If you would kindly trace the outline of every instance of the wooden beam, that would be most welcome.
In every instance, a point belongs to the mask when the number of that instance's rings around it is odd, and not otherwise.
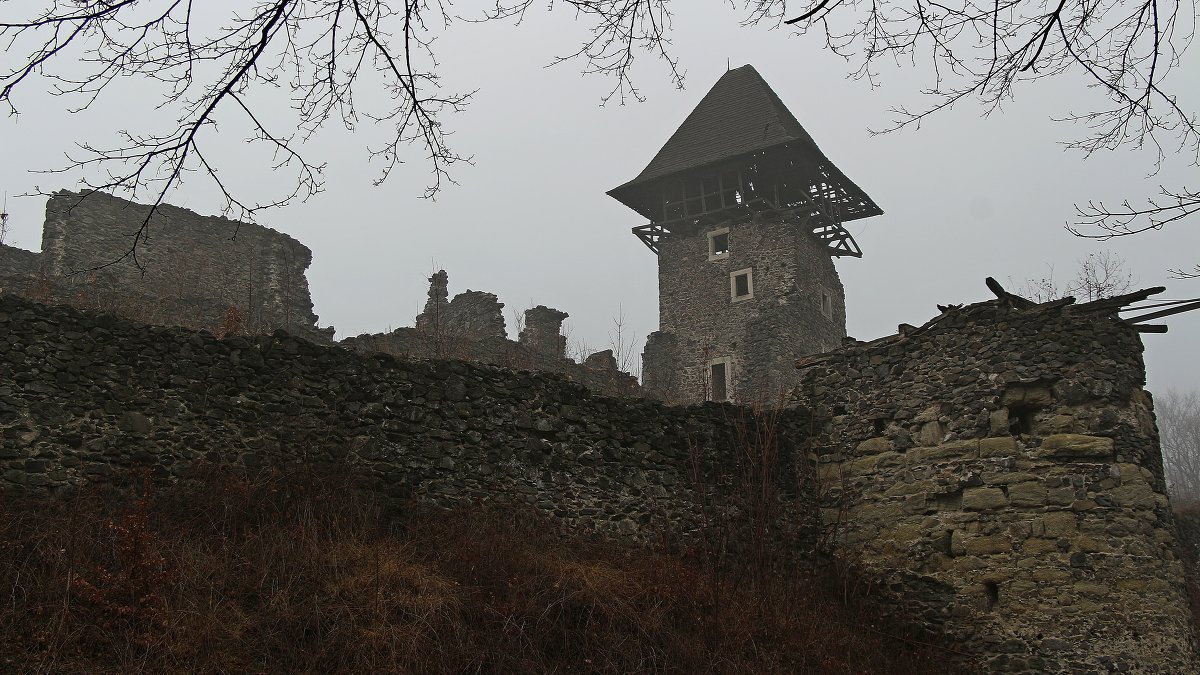
[[[1133,326],[1136,331],[1140,333],[1168,333],[1168,326],[1161,324],[1139,324]]]
[[[1126,323],[1134,324],[1143,322],[1149,320],[1172,315],[1196,309],[1200,309],[1200,301],[1198,301],[1177,306],[1124,319]]]

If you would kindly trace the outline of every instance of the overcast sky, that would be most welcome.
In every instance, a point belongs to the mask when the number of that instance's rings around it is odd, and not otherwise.
[[[474,156],[474,165],[457,167],[454,184],[432,202],[420,198],[429,176],[417,153],[381,187],[371,185],[380,168],[368,162],[363,148],[372,137],[331,128],[305,146],[311,160],[327,163],[325,191],[307,202],[263,213],[258,221],[301,240],[315,252],[308,278],[321,324],[336,326],[339,337],[409,325],[425,300],[427,276],[438,267],[449,273],[451,295],[469,289],[492,291],[504,302],[510,332],[513,312],[541,303],[568,312],[572,339],[598,350],[609,346],[615,316],[624,313],[625,334],[640,341],[657,326],[656,259],[629,231],[644,221],[604,192],[636,176],[728,66],[754,65],[834,163],[878,202],[885,214],[849,224],[865,256],[836,263],[847,294],[848,333],[863,340],[894,333],[899,323],[921,324],[937,314],[935,303],[967,303],[991,298],[983,279],[990,274],[1012,289],[1049,273],[1066,282],[1086,254],[1110,249],[1127,260],[1138,286],[1167,285],[1166,298],[1200,297],[1200,281],[1170,280],[1166,270],[1200,263],[1200,220],[1196,217],[1154,233],[1104,242],[1079,239],[1064,230],[1077,202],[1152,196],[1160,185],[1196,187],[1197,168],[1175,156],[1153,177],[1154,154],[1127,150],[1084,158],[1057,143],[1083,131],[1049,117],[1086,109],[1098,94],[1067,78],[1017,88],[1017,99],[984,120],[975,105],[961,105],[930,120],[919,130],[873,137],[867,129],[887,126],[892,106],[921,106],[916,90],[929,84],[922,70],[885,71],[880,88],[845,77],[846,64],[814,41],[761,27],[739,27],[740,15],[718,1],[689,2],[677,9],[672,48],[687,76],[685,90],[674,90],[662,65],[643,58],[634,72],[646,102],[599,106],[609,83],[579,74],[580,64],[543,67],[584,37],[568,12],[532,15],[523,26],[461,25],[439,40],[440,74],[447,89],[478,92],[468,111],[445,118],[454,150]],[[21,117],[0,119],[0,182],[11,217],[9,244],[38,250],[45,198],[14,196],[36,189],[76,188],[73,176],[31,174],[29,170],[56,168],[73,141],[109,139],[114,130],[154,122],[153,102],[136,81],[88,114],[69,115],[58,100],[25,92]],[[1169,318],[1170,333],[1144,336],[1151,389],[1200,389],[1200,311]],[[211,140],[231,162],[224,175],[244,190],[280,185],[231,122]],[[222,203],[205,184],[194,179],[167,200],[207,215],[219,212]],[[1200,109],[1200,53],[1195,48],[1173,82],[1186,107]]]

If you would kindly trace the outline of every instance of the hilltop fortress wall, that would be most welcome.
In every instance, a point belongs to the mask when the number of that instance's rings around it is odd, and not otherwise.
[[[0,244],[0,293],[19,294],[34,300],[111,313],[147,323],[205,330],[218,334],[268,334],[279,328],[321,345],[333,342],[334,328],[318,326],[305,273],[312,261],[312,251],[288,235],[257,224],[207,216],[166,204],[158,206],[132,256],[135,235],[151,208],[106,194],[60,191],[48,198],[41,253]],[[631,369],[630,354],[615,355],[611,349],[580,355],[578,362],[568,357],[562,326],[568,314],[542,305],[525,310],[516,341],[507,338],[502,304],[493,293],[471,290],[449,297],[447,272],[441,270],[430,276],[429,300],[412,327],[345,338],[340,344],[364,353],[381,352],[403,357],[461,359],[509,367],[557,373],[611,395],[641,395],[638,379],[622,369]]]
[[[281,328],[319,343],[331,341],[333,328],[318,328],[305,272],[311,263],[312,251],[294,238],[265,226],[198,214],[189,210],[163,203],[146,222],[150,207],[100,192],[73,192],[60,190],[47,199],[40,254],[0,244],[0,289],[42,300],[120,314],[150,323],[187,326],[196,329],[268,332]],[[145,221],[146,229],[133,254],[134,235]]]
[[[777,545],[802,547],[818,501],[824,527],[847,554],[870,568],[898,604],[949,635],[992,670],[1016,672],[1196,672],[1197,656],[1171,517],[1137,334],[1102,304],[1044,305],[1019,311],[998,300],[948,311],[924,326],[873,343],[852,345],[805,363],[791,409],[761,414],[718,403],[676,409],[651,401],[601,396],[561,377],[456,361],[411,360],[310,343],[287,334],[219,340],[206,333],[148,326],[4,296],[0,302],[0,485],[9,490],[55,490],[143,465],[167,477],[201,461],[249,468],[289,464],[350,469],[387,496],[447,502],[501,499],[527,503],[569,524],[642,540],[663,528],[681,537],[700,535],[707,515],[744,513],[751,507],[737,487],[754,469],[744,459],[767,449],[777,465],[773,507]]]
[[[985,670],[1007,672],[1196,672],[1192,624],[1149,393],[1142,389],[1145,379],[1140,335],[1116,316],[1119,299],[1072,305],[1062,300],[1019,310],[1002,299],[946,311],[920,328],[904,326],[901,334],[802,360],[796,402],[814,413],[815,437],[808,439],[825,487],[820,499],[827,521],[839,521],[841,546],[899,590],[910,613],[985,654]]]

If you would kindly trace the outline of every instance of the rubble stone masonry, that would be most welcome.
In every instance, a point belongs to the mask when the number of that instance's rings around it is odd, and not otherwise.
[[[57,490],[145,465],[162,476],[181,475],[199,461],[247,468],[296,464],[350,470],[387,496],[447,503],[493,499],[527,503],[569,524],[642,540],[663,529],[683,538],[701,531],[706,514],[746,512],[735,487],[746,457],[762,456],[749,429],[769,429],[779,469],[777,531],[791,547],[813,522],[818,502],[824,527],[843,557],[862,562],[897,608],[921,619],[989,671],[1035,673],[1200,673],[1149,394],[1145,393],[1140,337],[1103,305],[1045,305],[1018,311],[998,301],[950,310],[920,328],[816,357],[801,368],[793,408],[762,414],[726,403],[673,408],[651,400],[605,397],[562,377],[467,362],[400,358],[311,343],[284,333],[219,340],[207,333],[151,326],[0,295],[0,490]]]
[[[1075,306],[1054,302],[1019,311],[998,300],[947,311],[921,328],[803,361],[796,407],[814,411],[817,434],[809,440],[819,468],[824,521],[839,529],[842,550],[882,576],[908,610],[948,633],[962,649],[982,656],[987,671],[1042,673],[1125,672],[1196,673],[1200,667],[1149,393],[1145,392],[1140,336],[1103,301]]]
[[[643,356],[644,385],[661,399],[677,402],[696,402],[711,398],[710,365],[714,360],[728,359],[729,395],[733,400],[777,406],[783,393],[796,383],[795,358],[836,348],[845,334],[844,291],[827,249],[812,234],[798,215],[769,212],[687,230],[680,227],[658,243],[660,330],[648,339]],[[749,270],[749,298],[734,298],[732,275]],[[728,252],[718,256],[710,255],[710,236],[727,230]]]
[[[0,491],[57,491],[86,481],[121,476],[132,467],[148,467],[161,477],[184,475],[197,462],[248,468],[295,465],[351,471],[389,497],[443,503],[494,501],[527,503],[572,525],[638,539],[670,531],[681,537],[692,536],[707,521],[700,509],[731,504],[722,492],[740,471],[748,410],[722,404],[673,409],[645,399],[605,397],[556,375],[515,371],[459,360],[406,359],[315,344],[284,333],[219,340],[206,332],[151,326],[0,295]],[[794,489],[783,501],[800,505]]]
[[[227,329],[269,332],[280,327],[315,341],[330,342],[334,329],[318,329],[305,272],[312,260],[311,250],[293,238],[261,225],[205,216],[172,205],[160,205],[149,222],[145,238],[138,242],[134,256],[130,254],[135,234],[151,208],[102,193],[58,191],[48,199],[40,254],[7,247],[0,248],[0,288],[39,299],[118,313],[152,323],[178,325],[217,331]]]

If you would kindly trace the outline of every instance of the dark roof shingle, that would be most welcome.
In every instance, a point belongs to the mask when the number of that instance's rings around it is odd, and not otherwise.
[[[621,187],[630,186],[670,174],[718,162],[783,143],[797,141],[820,154],[816,144],[757,71],[749,64],[726,72],[717,82],[638,176]]]

